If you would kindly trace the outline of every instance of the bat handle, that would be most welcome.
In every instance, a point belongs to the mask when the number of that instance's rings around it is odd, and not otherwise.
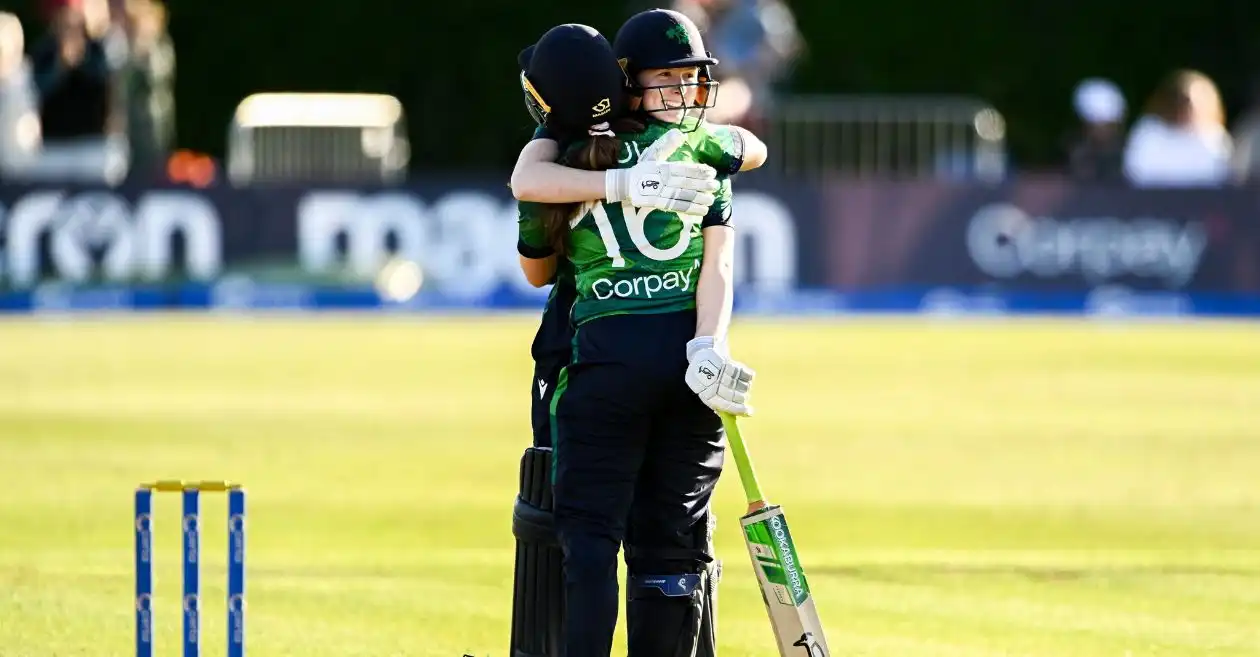
[[[749,506],[750,513],[767,505],[763,495],[746,446],[742,438],[735,416],[727,413],[718,413],[726,432]]]

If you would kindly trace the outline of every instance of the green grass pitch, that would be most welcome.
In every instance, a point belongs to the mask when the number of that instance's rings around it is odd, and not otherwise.
[[[765,491],[787,511],[835,655],[904,657],[1172,657],[1260,655],[1260,326],[1223,323],[1109,324],[1078,321],[935,322],[891,319],[772,323],[741,319],[734,330],[735,354],[757,369],[756,416],[743,424]],[[513,543],[509,528],[519,454],[527,442],[532,318],[230,318],[159,316],[127,319],[7,320],[0,323],[0,651],[4,657],[117,657],[133,651],[131,491],[142,479],[240,479],[250,493],[248,650],[258,656],[341,657],[507,655]],[[719,549],[725,562],[719,626],[722,657],[768,657],[776,651],[737,526],[744,505],[733,465],[718,486]],[[160,655],[179,651],[178,495],[157,501],[157,636]],[[204,655],[224,654],[224,501],[204,499]],[[620,627],[615,654],[625,654]]]

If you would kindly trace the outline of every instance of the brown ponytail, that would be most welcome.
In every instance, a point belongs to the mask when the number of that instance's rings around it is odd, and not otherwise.
[[[620,138],[605,136],[589,136],[577,149],[567,149],[557,162],[562,165],[572,168],[596,171],[618,168],[623,143]],[[568,256],[568,236],[570,228],[570,222],[584,203],[546,203],[540,210],[541,217],[547,242],[557,254]],[[610,127],[615,133],[639,133],[645,128],[644,124],[637,120],[626,118],[613,122]]]

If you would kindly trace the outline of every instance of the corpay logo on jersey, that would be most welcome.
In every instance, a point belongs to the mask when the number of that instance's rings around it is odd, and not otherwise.
[[[547,291],[531,287],[520,271],[517,250],[517,211],[515,201],[506,201],[485,192],[453,191],[431,202],[406,191],[365,194],[348,191],[317,191],[302,196],[297,209],[299,258],[302,266],[310,273],[329,273],[346,268],[354,277],[373,278],[392,255],[416,262],[424,271],[426,283],[453,297],[468,300],[482,299],[505,283],[519,292],[545,298]],[[750,285],[764,291],[786,291],[795,286],[798,267],[795,226],[788,208],[772,197],[752,192],[735,195],[736,253],[736,285]],[[344,251],[339,246],[339,236],[344,236]]]
[[[28,287],[38,283],[43,268],[40,240],[48,236],[48,266],[61,281],[80,282],[90,279],[95,272],[110,283],[138,278],[157,280],[171,274],[174,236],[182,235],[186,246],[184,269],[191,278],[204,281],[216,277],[222,270],[221,222],[213,205],[196,194],[176,191],[156,191],[142,195],[133,208],[124,198],[112,192],[96,191],[71,194],[60,191],[36,191],[18,198],[9,209],[0,208],[3,217],[4,255],[3,272],[14,287]]]
[[[1115,217],[1079,218],[1032,217],[1017,206],[1000,203],[982,207],[970,220],[966,235],[967,248],[974,264],[986,274],[995,278],[1014,278],[1026,274],[1044,279],[1077,274],[1094,286],[1125,276],[1158,280],[1173,288],[1183,287],[1192,280],[1200,265],[1208,242],[1207,234],[1202,222],[1159,218],[1122,219]]]
[[[606,300],[615,297],[626,299],[643,297],[651,299],[655,293],[677,289],[686,291],[691,289],[692,281],[698,274],[701,263],[697,258],[690,268],[684,271],[672,271],[661,274],[653,274],[626,279],[614,280],[607,278],[599,278],[592,283],[592,291],[597,299]]]

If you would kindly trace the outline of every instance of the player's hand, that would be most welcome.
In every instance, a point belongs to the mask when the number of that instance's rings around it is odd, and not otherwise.
[[[677,129],[672,129],[643,151],[637,164],[629,169],[611,169],[606,172],[606,200],[610,202],[630,201],[635,207],[646,207],[693,215],[705,215],[715,199],[714,193],[719,189],[716,169],[707,165],[691,162],[670,162],[666,161],[685,141],[685,135]]]
[[[690,389],[698,395],[703,402],[713,410],[739,416],[749,416],[753,414],[753,408],[748,402],[755,373],[751,368],[729,357],[724,345],[716,344],[713,337],[699,337],[687,342],[688,369],[686,375],[686,382]]]

